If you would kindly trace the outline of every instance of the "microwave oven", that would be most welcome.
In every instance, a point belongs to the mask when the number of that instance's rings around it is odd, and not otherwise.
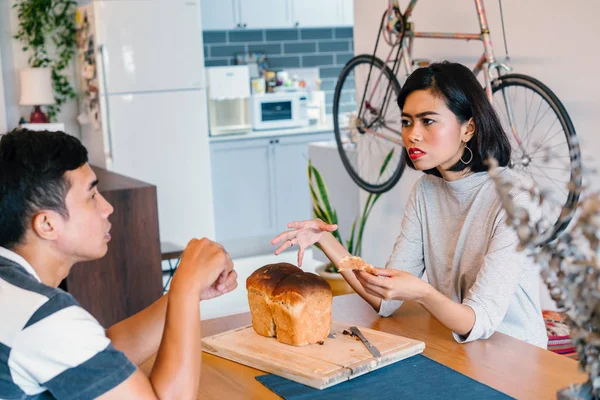
[[[299,92],[280,92],[261,94],[256,94],[251,96],[251,116],[252,126],[254,130],[261,130],[300,127],[309,125],[309,120],[307,108],[307,93],[303,91]]]

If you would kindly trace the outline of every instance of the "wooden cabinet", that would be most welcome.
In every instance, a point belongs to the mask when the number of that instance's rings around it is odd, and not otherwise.
[[[307,180],[308,144],[312,142],[333,140],[333,132],[318,133],[275,136],[264,138],[217,141],[211,142],[211,156],[216,238],[234,257],[240,257],[267,253],[275,249],[269,243],[275,234],[285,230],[288,222],[312,218],[310,193]]]
[[[85,310],[89,312],[106,328],[134,314],[148,306],[162,296],[162,276],[156,188],[157,187],[98,168],[92,167],[99,180],[98,190],[114,208],[114,212],[109,218],[112,225],[111,232],[112,239],[109,243],[107,255],[98,260],[79,263],[74,266],[70,274],[60,286],[72,294]]]

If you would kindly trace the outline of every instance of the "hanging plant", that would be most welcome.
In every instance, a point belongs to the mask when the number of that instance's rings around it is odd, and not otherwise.
[[[30,53],[28,63],[30,67],[49,67],[52,72],[52,82],[56,104],[49,106],[47,114],[50,120],[54,122],[62,106],[68,100],[77,96],[65,73],[75,53],[76,47],[76,19],[75,19],[77,3],[72,0],[17,0],[13,7],[17,9],[19,24],[17,32],[14,38],[19,40],[23,46],[22,51]]]

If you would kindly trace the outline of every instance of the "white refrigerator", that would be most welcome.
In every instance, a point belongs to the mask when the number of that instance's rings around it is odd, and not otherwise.
[[[120,174],[156,185],[158,196],[160,239],[184,246],[193,237],[214,237],[214,229],[203,47],[202,37],[200,0],[108,0],[94,2],[78,9],[77,18],[78,73],[81,95],[79,121],[81,125],[82,141],[89,151],[90,163]]]

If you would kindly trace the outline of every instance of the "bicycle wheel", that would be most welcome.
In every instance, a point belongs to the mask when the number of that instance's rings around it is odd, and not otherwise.
[[[351,59],[342,70],[335,89],[333,108],[334,130],[339,153],[343,164],[353,180],[363,189],[372,193],[382,193],[391,189],[398,181],[404,170],[406,153],[402,144],[401,131],[401,112],[396,102],[401,87],[392,71],[378,58],[368,55],[360,55]]]
[[[543,198],[541,214],[546,221],[545,232],[539,240],[540,245],[549,243],[558,237],[567,227],[573,216],[578,200],[582,182],[581,171],[581,155],[574,127],[566,110],[555,94],[541,82],[531,77],[518,74],[508,74],[493,81],[493,103],[512,145],[512,153],[510,167],[520,171],[530,178]],[[508,113],[512,114],[512,124]]]

